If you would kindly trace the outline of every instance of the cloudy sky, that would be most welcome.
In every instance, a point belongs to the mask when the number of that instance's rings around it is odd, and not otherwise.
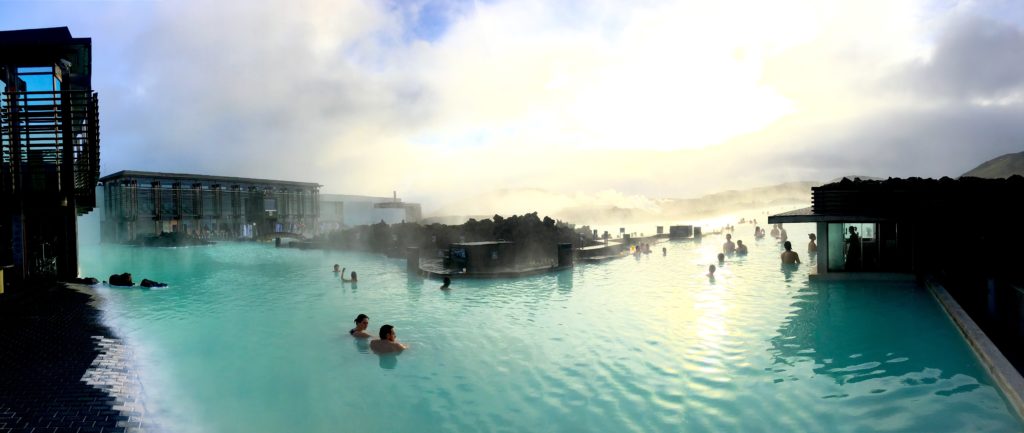
[[[0,30],[67,25],[75,36],[93,38],[94,84],[101,97],[103,175],[125,169],[217,174],[320,182],[325,192],[402,196],[433,208],[463,196],[499,189],[536,188],[560,192],[682,197],[793,180],[825,180],[850,173],[880,176],[956,176],[988,159],[1024,148],[1024,1],[807,0],[749,1],[332,1],[294,0],[0,1]]]

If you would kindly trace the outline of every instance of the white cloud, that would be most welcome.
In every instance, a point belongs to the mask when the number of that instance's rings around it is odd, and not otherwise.
[[[950,25],[983,12],[983,4],[961,4],[951,9],[915,0],[596,2],[499,1],[448,6],[441,37],[427,41],[413,38],[424,3],[259,0],[235,4],[182,0],[155,3],[152,19],[120,60],[133,66],[110,86],[122,95],[103,89],[104,133],[104,171],[147,169],[318,181],[326,191],[386,195],[396,188],[407,199],[428,201],[428,209],[450,200],[496,189],[536,187],[589,194],[612,190],[625,196],[682,196],[788,180],[825,179],[851,173],[893,175],[952,174],[1011,147],[1024,128],[999,120],[1021,108],[1020,87],[985,86],[996,91],[936,105],[943,80],[927,86],[907,82],[916,70],[951,71],[941,55],[970,51],[984,27]],[[921,155],[918,140],[935,139],[929,132],[953,117],[970,143],[936,139],[949,151]],[[1002,40],[1010,50],[1021,24],[1002,24]],[[904,124],[886,123],[886,119],[913,119]],[[850,145],[872,150],[849,152]],[[951,52],[950,41],[964,42]],[[985,133],[994,124],[1003,130]]]

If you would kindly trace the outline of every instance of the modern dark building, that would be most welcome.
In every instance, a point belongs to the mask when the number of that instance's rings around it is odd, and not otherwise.
[[[1017,204],[1024,195],[1024,177],[1014,176],[1008,179],[951,178],[933,179],[844,180],[812,189],[812,207],[770,216],[769,223],[817,223],[817,274],[889,273],[924,274],[967,270],[981,266],[988,272],[1019,273],[1020,243],[1024,238],[1024,231],[1014,226]],[[794,240],[794,251],[803,252],[807,241]]]
[[[701,239],[702,235],[701,227],[689,225],[674,225],[669,227],[669,238],[672,239],[690,239],[688,238]]]
[[[320,184],[314,183],[188,174],[133,171],[121,171],[101,178],[103,193],[103,218],[101,222],[101,238],[103,242],[123,243],[163,233],[182,233],[202,239],[249,239],[274,237],[280,234],[310,236],[317,233],[320,201],[318,197]]]
[[[549,246],[542,244],[534,244],[527,246],[508,241],[485,241],[483,242],[466,242],[450,244],[445,267],[456,273],[463,272],[470,276],[512,276],[536,273],[565,268],[573,266],[573,253],[572,244],[553,244]]]
[[[90,212],[95,206],[95,188],[99,172],[99,142],[98,97],[91,84],[91,38],[74,38],[66,27],[25,30],[0,31],[0,164],[0,262],[14,278],[77,278],[77,242],[76,216]]]
[[[516,243],[507,241],[486,241],[484,242],[472,242],[454,243],[449,246],[449,267],[457,269],[463,269],[471,273],[492,272],[515,269],[517,264]],[[554,264],[555,256],[551,255],[547,260]]]
[[[1024,194],[1024,177],[1014,176],[1004,179],[961,178],[957,179],[891,179],[880,181],[844,180],[812,189],[812,207],[770,216],[769,223],[816,223],[818,248],[816,257],[817,275],[811,275],[816,279],[886,279],[900,275],[906,278],[916,277],[940,283],[1019,370],[1024,372],[1024,347],[1020,343],[1024,337],[1024,257],[1024,231],[1019,226],[1019,204]],[[806,241],[794,240],[794,249],[803,254]]]

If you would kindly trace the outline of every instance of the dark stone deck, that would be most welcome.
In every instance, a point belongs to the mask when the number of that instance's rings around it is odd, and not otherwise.
[[[0,296],[0,433],[32,432],[37,433],[142,432],[144,427],[141,401],[137,401],[138,381],[131,369],[127,350],[108,328],[102,325],[99,311],[91,305],[92,296],[58,284],[28,287],[9,287],[7,292]]]

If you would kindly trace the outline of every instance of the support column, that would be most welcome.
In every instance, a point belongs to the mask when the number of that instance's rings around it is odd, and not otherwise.
[[[828,234],[828,223],[824,222],[817,222],[817,243],[818,247],[817,254],[817,275],[825,275],[828,271],[828,247],[829,243]]]

